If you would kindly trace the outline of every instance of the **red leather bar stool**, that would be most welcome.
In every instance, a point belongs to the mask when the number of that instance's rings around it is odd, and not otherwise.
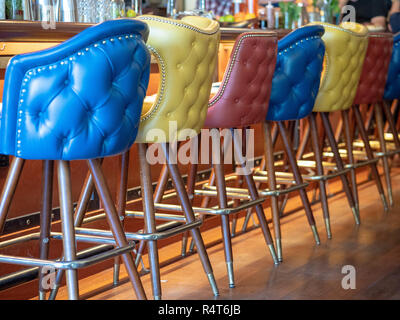
[[[216,186],[211,183],[206,184],[201,190],[195,189],[195,177],[197,169],[197,163],[192,163],[189,173],[187,189],[193,196],[203,199],[201,207],[193,207],[194,211],[202,216],[209,215],[218,215],[221,219],[221,227],[228,278],[228,283],[231,288],[235,287],[233,260],[233,254],[229,221],[229,215],[250,207],[254,207],[261,226],[263,235],[275,265],[279,263],[277,257],[273,241],[265,216],[262,205],[263,200],[258,194],[251,170],[247,170],[247,160],[242,154],[242,146],[238,127],[242,130],[253,124],[260,123],[264,120],[268,109],[268,102],[271,90],[271,82],[275,67],[277,51],[277,38],[276,33],[268,32],[258,32],[256,33],[243,33],[236,39],[223,79],[214,95],[209,101],[207,115],[204,126],[210,134],[206,139],[212,138],[212,162],[213,172],[210,180],[215,181]],[[247,189],[230,188],[226,186],[224,166],[227,155],[228,145],[232,145],[238,165],[242,168],[242,175],[247,184]],[[161,174],[157,188],[162,195],[169,174],[165,169]],[[210,197],[216,197],[219,205],[215,207],[208,207]],[[174,210],[173,206],[157,204],[159,208]],[[236,199],[235,204],[227,199]],[[200,137],[204,141],[205,135]]]
[[[139,261],[145,245],[147,244],[153,295],[154,299],[161,299],[161,285],[158,249],[158,241],[187,231],[190,232],[195,242],[202,266],[215,296],[219,293],[210,261],[199,228],[203,221],[196,218],[180,172],[177,165],[174,143],[185,141],[197,136],[203,125],[207,112],[207,106],[217,59],[218,46],[220,37],[219,24],[214,20],[197,16],[187,16],[179,20],[144,14],[137,19],[146,23],[149,29],[149,36],[146,43],[148,48],[158,64],[160,75],[160,81],[157,94],[153,97],[147,97],[144,102],[136,144],[138,152],[143,211],[126,210],[127,183],[129,164],[129,151],[125,152],[122,156],[120,183],[117,207],[121,219],[138,218],[144,222],[143,232],[133,232],[125,227],[125,233],[128,239],[141,240],[137,251],[136,262]],[[157,198],[153,198],[153,192],[150,163],[154,160],[158,164],[163,164],[167,167],[173,182],[179,203],[179,214],[173,215],[159,214],[156,210],[162,209]],[[77,220],[83,221],[89,199],[93,189],[91,174],[88,174],[76,211]],[[79,233],[110,237],[109,231],[78,228]],[[114,283],[118,283],[119,261],[115,262]],[[156,220],[171,221],[165,224],[156,224]]]
[[[50,267],[60,270],[65,270],[69,299],[79,299],[77,269],[121,255],[138,299],[147,298],[130,252],[136,246],[126,238],[98,159],[119,154],[128,150],[136,138],[142,105],[149,79],[150,55],[144,44],[149,32],[146,24],[139,21],[122,19],[103,23],[87,29],[64,43],[46,50],[13,57],[6,70],[1,124],[0,153],[14,156],[1,196],[0,205],[0,230],[2,230],[24,165],[26,160],[43,160],[43,201],[40,233],[2,243],[0,247],[30,240],[40,240],[40,258],[0,255],[0,262],[43,268]],[[86,160],[93,178],[95,187],[104,206],[106,218],[112,233],[109,239],[88,237],[75,234],[70,171],[70,162],[74,160]],[[58,184],[62,233],[51,232],[52,186],[54,165],[57,161]],[[89,258],[77,259],[76,241],[112,244],[113,249]],[[54,238],[62,240],[64,257],[57,260],[48,260],[49,240]],[[39,295],[43,299],[46,292],[41,285]]]
[[[204,127],[214,131],[218,137],[224,132],[216,129],[229,129],[232,135],[224,136],[224,142],[232,139],[235,158],[238,166],[241,166],[243,179],[246,183],[247,189],[231,189],[226,186],[224,167],[224,159],[227,155],[226,150],[223,146],[213,154],[213,169],[215,177],[216,192],[219,208],[224,209],[228,208],[228,200],[231,196],[229,191],[238,192],[245,191],[252,202],[261,198],[256,187],[251,168],[246,168],[249,159],[245,159],[242,153],[243,148],[247,148],[248,142],[244,147],[237,133],[238,128],[242,128],[242,135],[246,135],[246,128],[254,124],[261,123],[268,112],[268,103],[271,92],[271,83],[275,68],[277,55],[277,38],[275,33],[244,33],[237,38],[222,81],[216,94],[210,99],[208,112]],[[231,232],[229,222],[229,214],[233,212],[221,215],[221,229],[224,242],[225,257],[230,287],[234,287],[233,254],[231,240]],[[267,245],[275,264],[278,263],[278,259],[263,208],[261,203],[255,203],[254,207]]]
[[[392,51],[393,43],[393,36],[389,33],[368,33],[368,47],[365,58],[356,96],[353,103],[352,111],[356,125],[351,127],[349,117],[349,110],[341,110],[342,118],[344,139],[347,149],[340,150],[343,157],[346,157],[351,171],[351,182],[355,201],[358,207],[359,201],[357,191],[357,185],[355,169],[367,165],[371,166],[378,191],[387,210],[384,190],[379,177],[375,174],[377,161],[382,157],[383,166],[390,207],[393,203],[392,189],[389,169],[388,154],[384,134],[384,127],[382,111],[383,98]],[[367,129],[371,125],[372,116],[369,120],[367,126],[360,110],[364,106],[371,106],[375,116],[375,122],[379,143],[374,143],[368,135]],[[355,140],[355,132],[356,128],[362,140]],[[388,105],[384,104],[383,108],[388,109]],[[373,153],[373,149],[380,152]]]

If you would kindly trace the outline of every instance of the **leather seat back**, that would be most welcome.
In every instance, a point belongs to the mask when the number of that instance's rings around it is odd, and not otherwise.
[[[150,69],[150,55],[145,45],[148,32],[147,26],[142,22],[130,19],[122,19],[106,22],[86,29],[74,37],[57,46],[43,51],[20,55],[13,57],[8,66],[5,77],[2,115],[0,133],[0,153],[13,155],[27,159],[40,159],[67,160],[97,158],[117,154],[129,149],[135,139],[138,129],[143,100],[147,89]]]
[[[157,96],[153,104],[145,108],[141,118],[141,124],[136,142],[168,142],[175,139],[184,140],[198,134],[203,126],[207,113],[207,108],[213,77],[216,67],[218,48],[220,35],[218,22],[207,18],[196,16],[186,16],[181,21],[157,16],[143,15],[138,18],[147,23],[150,31],[147,43],[148,47],[158,62],[160,74],[160,82]]]
[[[325,32],[322,38],[325,44],[324,68],[323,69],[320,87],[313,110],[315,112],[330,112],[340,110],[344,110],[350,108],[354,100],[360,78],[368,43],[368,31],[366,27],[360,24],[354,23],[343,23],[338,26],[327,23],[315,22],[310,25],[320,24],[325,28]]]
[[[314,26],[306,26],[295,30],[280,40],[278,44],[278,55],[276,67],[272,83],[272,91],[270,100],[268,113],[266,119],[272,121],[277,121],[294,120],[304,118],[312,111],[319,88],[325,50],[324,42],[321,38],[324,33],[324,27],[316,25]]]
[[[368,38],[368,46],[360,79],[356,96],[353,103],[357,105],[362,104],[371,104],[382,101],[386,83],[393,45],[393,35],[390,33],[369,33]]]
[[[275,68],[277,53],[277,38],[276,33],[270,32],[255,33],[246,33],[242,34],[237,38],[224,75],[223,80],[217,93],[210,101],[205,127],[212,128],[230,128],[246,126],[264,121],[268,108],[268,102],[270,97],[272,76]]]
[[[394,42],[388,73],[387,78],[384,95],[384,99],[388,100],[392,100],[400,98],[400,32],[394,36]]]

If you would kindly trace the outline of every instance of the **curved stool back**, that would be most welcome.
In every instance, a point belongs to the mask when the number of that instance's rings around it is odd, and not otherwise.
[[[143,101],[148,83],[150,67],[150,55],[144,43],[149,32],[145,23],[135,20],[122,19],[107,22],[88,28],[69,40],[55,47],[43,51],[16,56],[11,60],[6,72],[0,133],[0,153],[15,155],[0,198],[0,230],[2,230],[24,163],[24,159],[43,159],[43,187],[40,234],[40,259],[36,260],[2,256],[0,262],[42,266],[53,266],[58,269],[57,280],[58,284],[65,269],[69,299],[79,299],[77,269],[121,254],[129,277],[139,299],[147,298],[131,254],[133,247],[127,240],[100,165],[98,158],[125,152],[133,144],[138,130]],[[93,257],[88,261],[77,261],[76,234],[74,216],[69,160],[87,159],[96,189],[102,201],[109,226],[116,246],[110,251]],[[58,182],[64,258],[54,262],[48,260],[48,241],[51,237],[50,230],[54,160],[58,162]],[[45,298],[45,291],[40,284],[39,297]],[[44,275],[39,270],[39,278]]]
[[[325,44],[326,51],[324,61],[324,68],[322,74],[321,85],[318,93],[313,111],[316,112],[329,112],[348,109],[353,103],[361,73],[368,44],[368,39],[367,37],[368,31],[365,26],[355,23],[343,23],[338,26],[326,23],[322,23],[316,22],[315,24],[321,25],[325,28],[325,32],[322,38]]]
[[[122,20],[117,22],[111,21],[86,29],[77,36],[55,47],[39,52],[15,56],[11,60],[5,76],[3,105],[0,134],[0,152],[28,159],[74,160],[104,157],[125,151],[132,145],[136,137],[143,101],[149,80],[149,54],[143,41],[147,36],[148,30],[143,22],[132,20]]]
[[[268,108],[268,103],[271,91],[271,81],[275,68],[277,52],[277,37],[275,33],[269,32],[261,33],[243,33],[236,40],[222,82],[218,91],[211,99],[208,104],[208,111],[206,120],[204,126],[208,128],[230,128],[246,126],[264,121]]]
[[[388,71],[392,53],[393,41],[393,36],[389,33],[368,33],[368,46],[364,61],[356,95],[353,104],[359,105],[360,104],[372,104],[382,101],[385,89],[386,82],[388,75]]]
[[[147,137],[148,132],[152,129],[158,129],[165,133],[165,138],[158,136],[157,142],[169,142],[169,123],[175,121],[177,126],[177,140],[185,140],[192,137],[187,135],[187,129],[192,129],[197,135],[203,126],[207,113],[208,101],[216,65],[218,48],[220,35],[218,22],[203,17],[193,16],[188,16],[180,20],[145,15],[138,18],[148,24],[150,31],[147,43],[148,47],[157,60],[160,72],[160,84],[155,102],[151,104],[145,104],[142,116],[137,142],[154,142],[152,136]]]
[[[319,88],[325,49],[324,43],[321,38],[324,33],[324,27],[316,25],[314,26],[306,26],[293,31],[278,42],[278,56],[275,70],[272,82],[272,90],[268,112],[266,119],[270,121],[277,121],[294,120],[304,118],[312,111]]]

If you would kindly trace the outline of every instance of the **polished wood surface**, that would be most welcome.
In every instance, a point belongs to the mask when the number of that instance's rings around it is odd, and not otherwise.
[[[307,225],[305,216],[302,211],[282,219],[283,246],[286,258],[282,264],[274,267],[270,262],[270,258],[264,254],[264,243],[259,228],[237,236],[232,239],[235,256],[236,288],[228,289],[222,242],[208,248],[210,257],[220,289],[219,299],[346,299],[400,299],[400,188],[400,168],[393,168],[392,176],[395,206],[385,213],[382,204],[372,181],[361,185],[359,189],[362,224],[356,227],[349,211],[348,205],[344,192],[330,199],[333,239],[322,238],[321,245],[315,246],[312,240],[313,236]],[[161,268],[161,279],[164,290],[163,299],[214,299],[209,289],[206,277],[199,272],[201,266],[195,254]],[[116,287],[112,287],[112,270],[110,269],[80,281],[81,298],[100,300],[134,299],[128,283]],[[341,285],[343,278],[342,268],[347,265],[355,266],[356,273],[356,289],[343,289]],[[178,243],[161,249],[160,258],[163,263],[181,250]],[[208,245],[221,238],[218,227],[204,233],[204,237]],[[323,228],[322,208],[318,204],[313,206],[318,228]],[[328,185],[329,192],[335,192],[341,188],[341,183],[337,181]],[[142,278],[147,292],[151,290],[150,276],[145,274]],[[298,197],[289,200],[288,208],[298,205]],[[58,299],[66,299],[66,289],[62,288]],[[360,181],[365,180],[366,176],[363,171],[359,177]],[[126,277],[125,271],[121,269],[123,281]]]

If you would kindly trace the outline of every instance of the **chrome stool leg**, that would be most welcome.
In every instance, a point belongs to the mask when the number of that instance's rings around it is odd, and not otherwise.
[[[383,121],[383,117],[382,113],[381,106],[375,103],[374,107],[375,117],[378,136],[378,139],[380,143],[380,151],[384,154],[382,155],[383,169],[386,183],[387,193],[389,201],[389,206],[392,207],[393,205],[393,195],[391,179],[390,174],[389,161],[387,153],[387,148],[384,134]]]
[[[349,114],[349,110],[342,110],[342,119],[346,146],[347,150],[347,156],[350,167],[351,188],[352,186],[354,200],[357,212],[359,212],[359,200],[357,187],[356,172],[354,167],[355,161],[353,153],[353,138],[352,131],[350,127]]]
[[[58,183],[59,187],[60,209],[61,222],[62,226],[63,241],[64,255],[65,261],[71,261],[76,260],[76,245],[73,218],[73,207],[71,189],[70,169],[69,162],[60,160],[58,163]],[[68,269],[65,271],[66,277],[68,293],[68,298],[71,300],[78,300],[79,297],[77,271],[76,269]]]
[[[298,167],[296,159],[292,150],[288,135],[287,130],[283,122],[279,121],[278,124],[279,130],[284,143],[289,162],[292,169],[295,180],[298,185],[304,184]],[[316,244],[320,244],[320,241],[317,229],[315,223],[315,221],[307,194],[304,188],[300,188],[299,191],[300,195],[306,214],[308,221],[313,233],[316,243]]]
[[[368,160],[372,160],[374,158],[371,147],[370,148],[368,137],[364,127],[363,122],[359,108],[357,106],[353,106],[353,109],[358,129],[361,137],[364,143],[364,146]],[[377,168],[376,163],[372,162],[370,165],[371,170],[373,178],[374,178],[378,191],[381,197],[385,212],[386,211],[388,210],[388,206],[383,187],[380,178]]]
[[[120,247],[127,246],[128,244],[126,237],[113,202],[108,187],[101,169],[100,163],[98,159],[90,159],[88,162],[95,186],[104,206],[107,220],[117,244]],[[129,277],[136,294],[137,298],[141,300],[146,299],[146,295],[134,262],[131,253],[124,253],[122,257]]]
[[[268,177],[268,182],[269,190],[274,191],[277,189],[276,183],[275,168],[274,161],[273,146],[271,132],[271,121],[265,121],[263,125],[264,129],[264,144],[265,160],[267,169]],[[271,206],[273,222],[275,239],[275,244],[277,252],[277,257],[280,262],[283,260],[282,255],[281,232],[280,221],[280,215],[278,203],[278,195],[271,195]]]
[[[225,215],[221,215],[221,228],[224,247],[225,260],[227,269],[229,285],[230,289],[235,287],[234,279],[233,260],[233,255],[232,248],[230,227],[229,220],[229,215],[223,214]],[[220,209],[224,209],[228,207],[228,202],[226,192],[226,188],[225,177],[223,167],[223,158],[222,153],[219,147],[219,155],[213,154],[213,167],[216,177],[217,196]]]
[[[51,222],[52,206],[53,184],[54,165],[54,161],[50,160],[45,160],[41,162],[43,167],[42,172],[42,207],[40,215],[40,234],[39,238],[40,258],[44,260],[48,259],[49,249]],[[39,269],[39,294],[38,296],[40,300],[46,300],[46,291],[43,287],[44,270],[41,266]]]
[[[265,216],[263,208],[261,204],[257,204],[255,207],[256,212],[263,234],[265,240],[270,251],[274,264],[279,264],[279,261],[277,257],[276,252],[271,234]],[[244,176],[249,192],[250,197],[252,201],[259,199],[258,191],[255,184],[252,174],[248,173],[249,174],[244,174]],[[231,130],[232,134],[233,146],[235,154],[243,170],[245,170],[245,160],[241,153],[241,147],[238,140],[235,136],[234,129]]]
[[[321,112],[321,116],[326,135],[334,156],[337,167],[339,171],[343,171],[344,167],[342,159],[339,153],[338,147],[336,143],[332,128],[329,119],[329,113]],[[360,224],[360,220],[359,213],[356,208],[353,196],[349,186],[349,182],[345,174],[341,174],[340,177],[342,181],[343,188],[347,197],[350,206],[353,213],[354,218],[357,225]]]
[[[129,161],[129,150],[119,156],[119,163],[121,167],[121,173],[119,176],[119,182],[118,186],[119,188],[117,194],[116,202],[117,206],[117,212],[120,219],[124,226],[124,222],[126,207],[126,203],[127,199],[126,198],[128,181]],[[113,282],[115,286],[119,283],[120,265],[121,258],[122,257],[118,256],[114,258],[114,263]]]
[[[137,143],[140,168],[140,177],[142,192],[142,199],[144,215],[145,231],[147,233],[155,233],[156,231],[155,213],[153,197],[153,191],[151,179],[150,167],[146,157],[147,146],[142,143]],[[152,241],[147,241],[148,252],[151,272],[151,279],[153,291],[153,296],[155,300],[161,300],[161,286],[160,273],[158,249],[156,240]]]
[[[0,201],[0,234],[2,233],[11,202],[15,192],[25,161],[23,158],[14,157],[13,161],[12,161],[3,187],[1,196]]]
[[[186,220],[190,223],[195,221],[194,213],[188,197],[186,191],[183,181],[178,169],[177,165],[172,163],[170,160],[169,143],[163,143],[162,148],[165,156],[169,172],[173,182],[183,210]],[[213,272],[208,255],[206,251],[202,237],[199,228],[191,228],[191,234],[195,243],[201,261],[205,272],[207,276],[212,289],[215,296],[219,296],[219,293]]]
[[[318,130],[316,120],[316,113],[311,113],[309,117],[309,124],[313,148],[315,157],[317,173],[320,177],[324,175],[324,170],[322,160],[322,153],[320,147],[320,143],[318,134]],[[326,186],[326,179],[319,179],[318,184],[319,182],[319,191],[324,219],[327,236],[328,239],[331,239],[332,237],[330,222],[330,218],[328,202]]]

